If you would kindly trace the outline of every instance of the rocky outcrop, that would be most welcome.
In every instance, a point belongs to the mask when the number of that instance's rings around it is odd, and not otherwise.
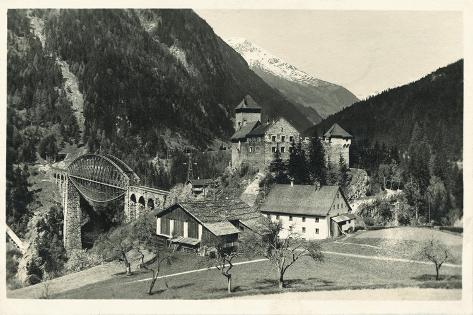
[[[346,190],[346,197],[351,201],[365,197],[369,187],[369,177],[366,171],[361,169],[350,168],[350,174],[351,180],[349,185]]]

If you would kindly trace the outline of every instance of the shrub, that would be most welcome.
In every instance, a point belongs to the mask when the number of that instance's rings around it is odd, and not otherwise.
[[[103,258],[96,254],[85,249],[81,249],[79,250],[73,250],[68,253],[68,260],[65,265],[65,269],[68,271],[72,271],[74,272],[84,270],[100,264],[103,262]]]

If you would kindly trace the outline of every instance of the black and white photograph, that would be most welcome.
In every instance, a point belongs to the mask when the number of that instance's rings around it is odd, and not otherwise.
[[[270,308],[253,309],[251,313],[318,313],[318,303],[336,301],[341,306],[358,301],[440,302],[441,307],[410,310],[419,314],[445,313],[471,314],[471,216],[466,186],[471,177],[471,143],[466,131],[464,72],[466,6],[472,2],[465,1],[452,8],[389,9],[265,6],[255,8],[210,6],[160,7],[159,2],[143,7],[96,7],[12,6],[4,9],[4,55],[3,158],[5,252],[4,300],[9,303],[2,314],[22,314],[21,303],[57,303],[142,301],[155,312],[168,303],[202,302],[215,313],[235,313],[236,309],[217,305],[242,305],[265,300],[264,305],[302,303],[297,310]],[[405,312],[393,307],[366,312]],[[108,314],[105,308],[87,310],[88,314]],[[206,313],[203,307],[180,313]]]

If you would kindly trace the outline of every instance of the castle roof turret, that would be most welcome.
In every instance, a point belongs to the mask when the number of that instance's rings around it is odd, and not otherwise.
[[[261,108],[256,102],[250,95],[246,95],[243,99],[235,109],[236,112],[240,111],[244,111],[247,109],[252,111],[256,110],[257,111],[261,111]]]
[[[353,138],[353,136],[346,131],[339,125],[336,123],[335,122],[332,126],[324,135],[325,138]]]

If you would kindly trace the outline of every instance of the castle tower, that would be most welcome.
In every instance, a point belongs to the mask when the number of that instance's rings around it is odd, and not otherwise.
[[[235,109],[235,131],[237,131],[248,123],[253,122],[261,121],[261,113],[262,109],[261,108],[250,95],[246,95],[240,103]]]
[[[349,149],[353,136],[346,131],[339,125],[336,122],[323,136],[323,141],[325,145],[326,153],[326,159],[331,161],[331,165],[332,164],[337,167],[340,159],[340,155],[342,156],[348,167],[349,165]]]

